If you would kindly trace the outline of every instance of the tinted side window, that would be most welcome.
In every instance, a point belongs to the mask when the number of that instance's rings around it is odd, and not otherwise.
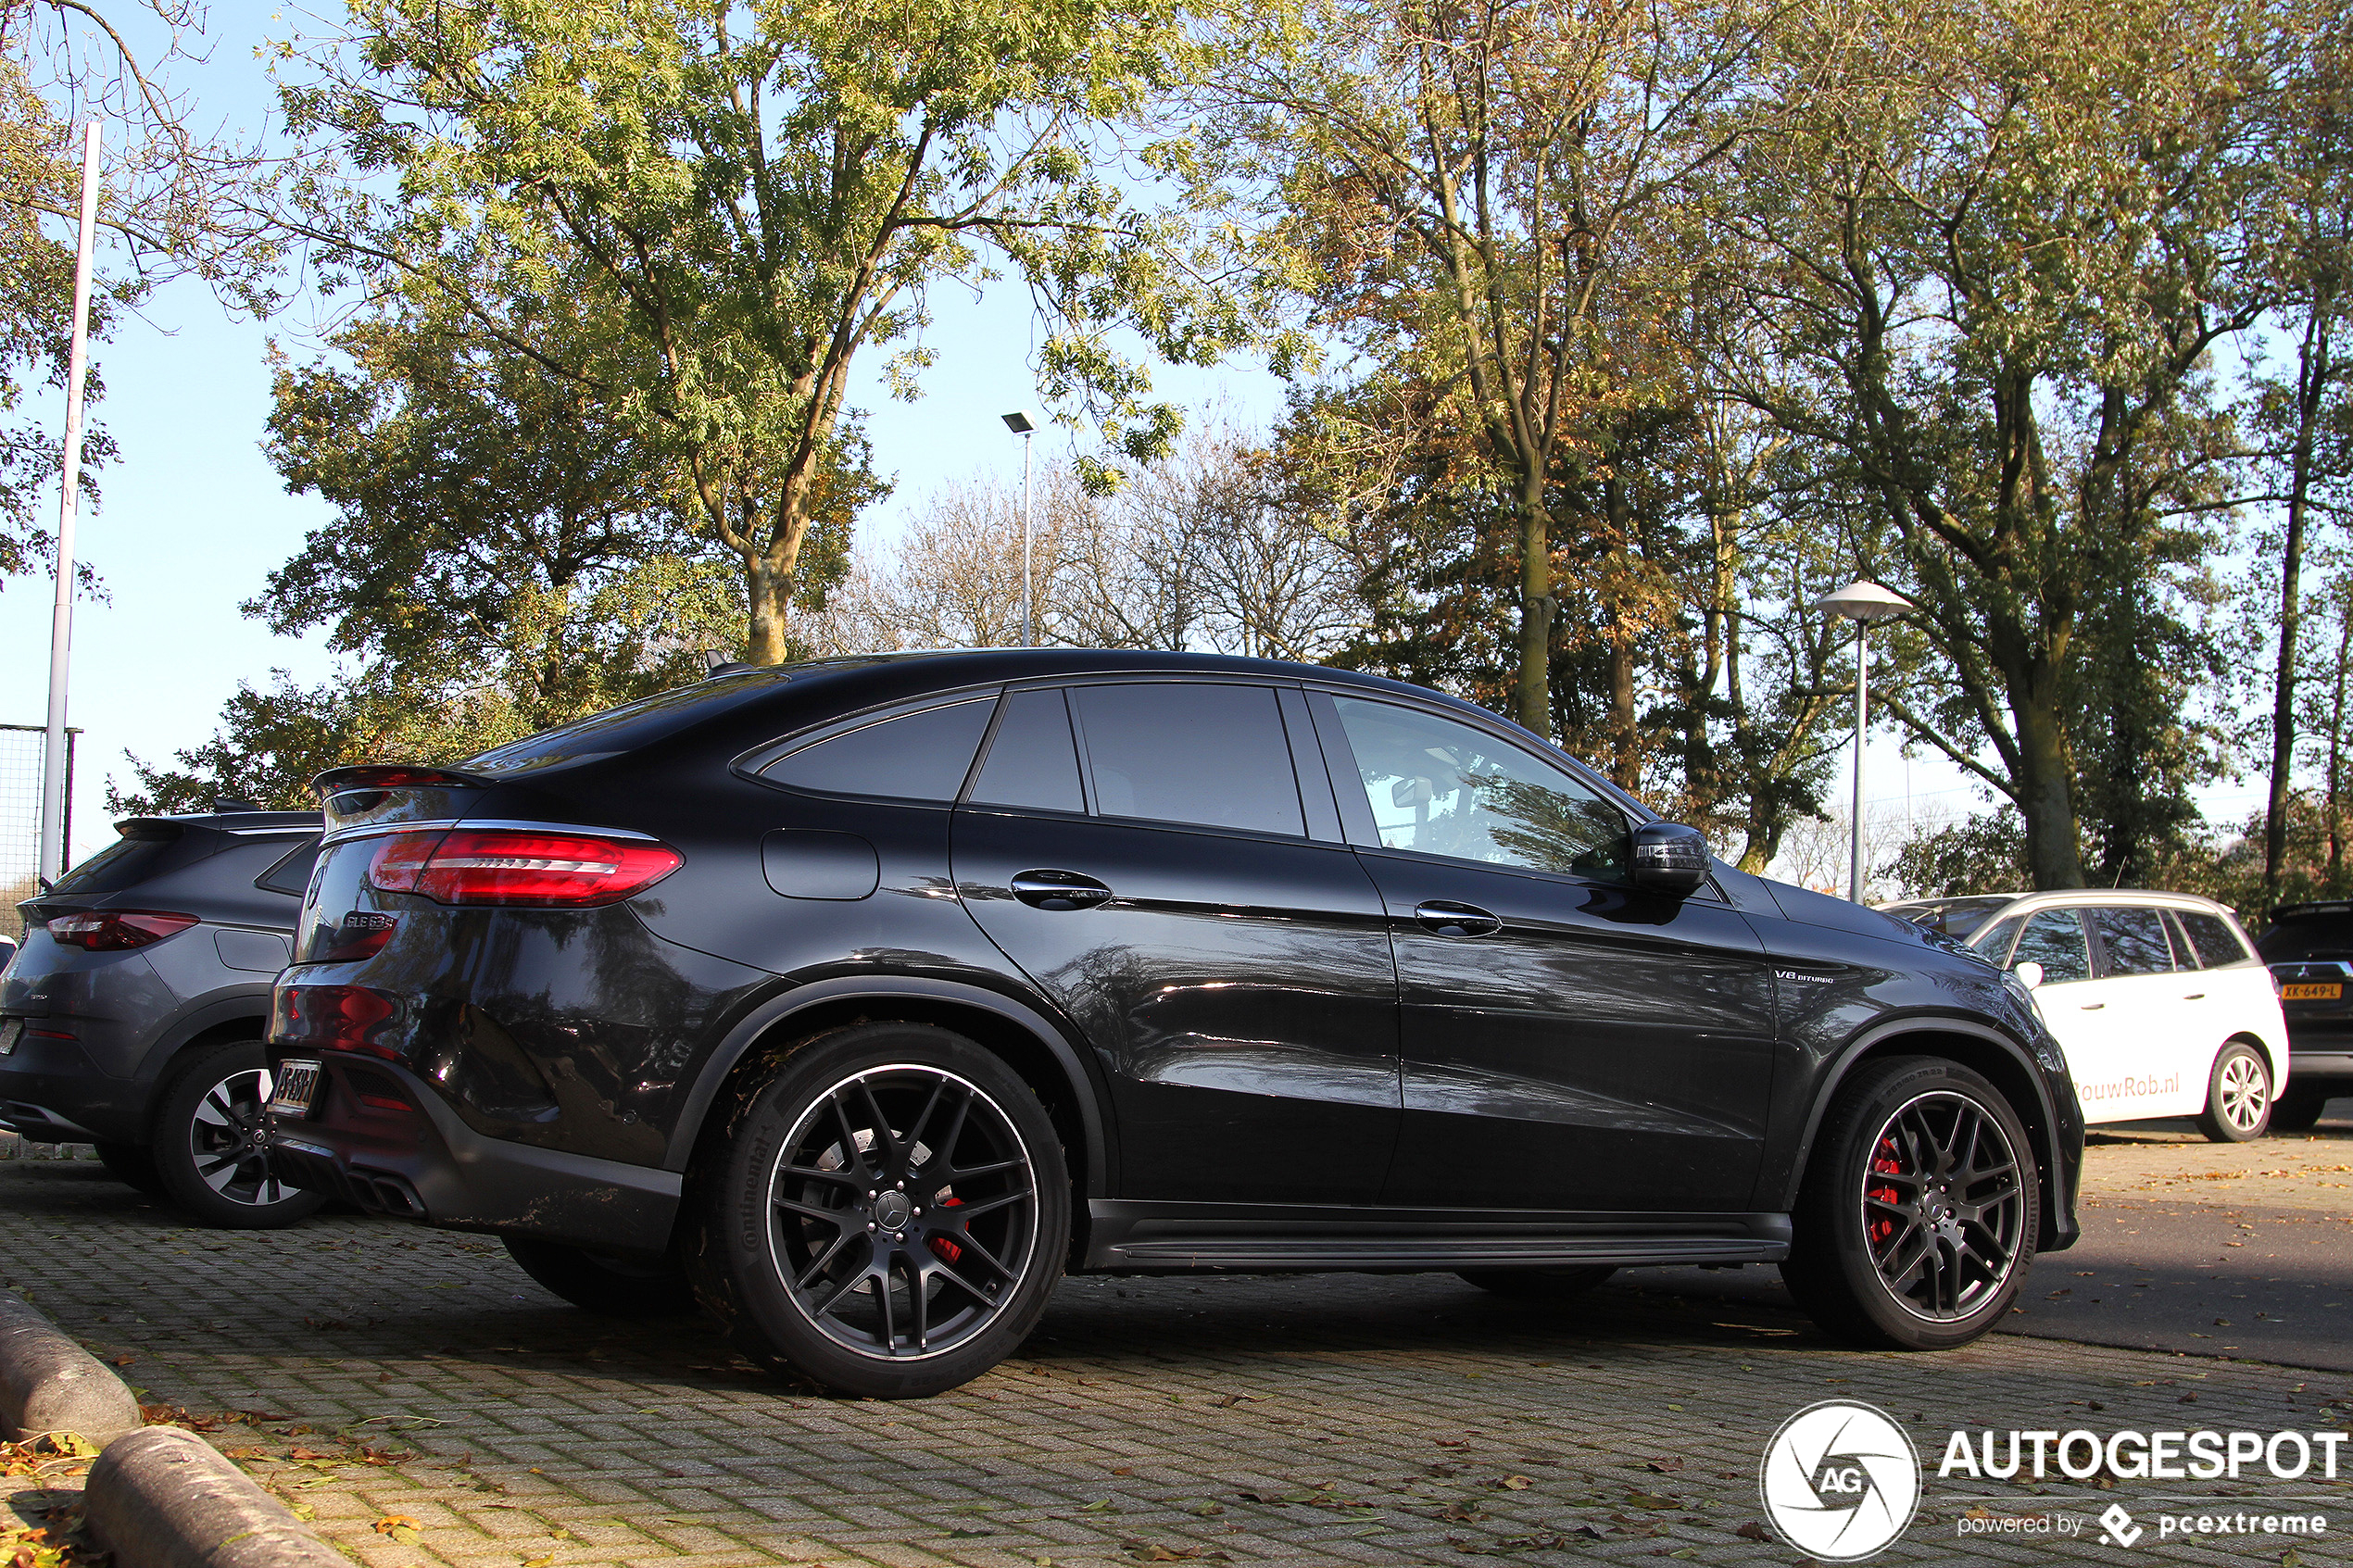
[[[1982,936],[1972,941],[1969,945],[1980,954],[1999,966],[2007,967],[2011,961],[2008,956],[2011,946],[2018,936],[2023,922],[2021,917],[2009,917],[1994,925]]]
[[[1567,773],[1509,744],[1463,723],[1389,703],[1340,696],[1335,700],[1383,847],[1605,880],[1624,880],[1629,858],[1629,829],[1625,817]]]
[[[321,841],[314,837],[296,846],[273,863],[256,879],[256,885],[264,889],[297,897],[304,896],[320,851]]]
[[[930,801],[950,801],[960,793],[994,705],[990,698],[960,702],[889,719],[818,741],[786,755],[761,770],[762,776],[791,787],[824,792]]]
[[[174,832],[168,836],[122,837],[98,850],[58,878],[52,887],[55,893],[90,897],[122,890],[188,860],[181,836]]]
[[[2050,909],[2036,913],[2027,922],[2013,956],[2013,963],[2036,962],[2043,966],[2045,984],[2089,979],[2091,969],[2084,930],[2077,909]]]
[[[1264,687],[1215,684],[1142,684],[1080,687],[1074,690],[1099,814],[1304,835],[1304,822],[1290,750],[1274,690]]]
[[[2128,975],[2171,972],[2174,966],[2163,922],[2158,909],[2106,907],[2087,910],[2099,934],[2107,954],[2107,974]]]
[[[987,757],[968,797],[971,802],[1025,807],[1078,812],[1085,809],[1064,694],[1059,689],[1015,691],[1007,696]]]
[[[2196,911],[2177,911],[2181,924],[2198,960],[2205,967],[2212,968],[2243,961],[2249,956],[2238,935],[2228,922],[2216,914]]]

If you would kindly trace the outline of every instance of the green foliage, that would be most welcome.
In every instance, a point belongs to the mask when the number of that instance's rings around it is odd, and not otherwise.
[[[1205,364],[1252,334],[1241,295],[1212,283],[1178,224],[1130,206],[1113,126],[1139,115],[1188,48],[1175,0],[941,0],[916,9],[881,0],[810,6],[775,0],[366,0],[347,45],[313,56],[314,76],[284,94],[291,123],[331,146],[348,182],[307,186],[312,231],[347,268],[445,294],[484,318],[483,294],[514,295],[513,272],[547,298],[561,290],[613,329],[599,356],[549,369],[578,381],[636,445],[664,455],[676,504],[742,563],[750,659],[782,659],[811,532],[830,510],[856,509],[834,482],[859,470],[844,452],[844,396],[861,354],[897,351],[886,371],[907,393],[929,355],[922,338],[936,287],[986,285],[1010,266],[1049,312],[1053,329],[1039,349],[1044,392],[1096,412],[1131,452],[1149,456],[1174,433],[1175,411],[1151,405],[1149,374],[1114,347],[1114,330],[1128,326],[1168,359]]]

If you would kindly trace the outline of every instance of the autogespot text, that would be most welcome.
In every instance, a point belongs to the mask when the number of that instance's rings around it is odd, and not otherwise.
[[[2336,1479],[2341,1450],[2353,1433],[2332,1431],[2120,1431],[2105,1436],[2086,1430],[1985,1431],[1951,1434],[1938,1469],[1939,1479],[1965,1476],[1979,1479],[2045,1478],[2054,1473],[2081,1481],[2105,1474],[2117,1479],[2194,1480],[2238,1479],[2256,1465],[2277,1480]]]

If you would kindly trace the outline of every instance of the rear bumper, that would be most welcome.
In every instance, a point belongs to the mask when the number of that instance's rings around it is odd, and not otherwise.
[[[668,1247],[684,1184],[680,1173],[490,1138],[467,1126],[428,1085],[398,1064],[331,1053],[272,1052],[322,1060],[326,1078],[311,1117],[299,1121],[274,1119],[274,1155],[287,1180],[305,1189],[326,1192],[367,1210],[450,1229],[518,1235],[625,1254],[660,1256]],[[395,1110],[369,1106],[359,1098],[364,1089],[375,1100],[406,1099],[408,1110]]]
[[[9,1055],[0,1058],[0,1125],[33,1142],[105,1142],[135,1143],[144,1141],[150,1084],[114,1078],[99,1071],[78,1042],[27,1034]],[[36,1026],[50,1025],[51,1020],[38,1018],[28,1021]]]

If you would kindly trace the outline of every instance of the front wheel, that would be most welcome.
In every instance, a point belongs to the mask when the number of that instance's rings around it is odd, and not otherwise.
[[[842,1028],[800,1043],[740,1102],[696,1180],[702,1192],[686,1258],[698,1295],[746,1354],[849,1396],[921,1399],[984,1375],[1015,1348],[1034,1327],[1061,1273],[1070,1229],[1070,1186],[1057,1133],[1035,1093],[1000,1059],[963,1036],[926,1024],[878,1023]]]
[[[1868,1064],[1842,1087],[1817,1137],[1800,1190],[1792,1252],[1781,1273],[1800,1305],[1829,1333],[1861,1345],[1908,1349],[1942,1349],[1968,1344],[2002,1321],[2021,1286],[2039,1230],[2039,1181],[2030,1142],[2008,1101],[1983,1076],[1940,1059],[1903,1058]]]
[[[175,1069],[158,1102],[149,1149],[163,1195],[200,1222],[220,1228],[263,1229],[290,1225],[311,1214],[326,1201],[325,1195],[298,1189],[283,1183],[272,1164],[267,1107],[271,1079],[259,1040],[232,1040],[198,1048]]]
[[[2235,1143],[2254,1140],[2268,1132],[2271,1116],[2271,1074],[2261,1054],[2244,1043],[2232,1042],[2218,1054],[2210,1071],[2206,1110],[2196,1118],[2199,1130],[2209,1141]]]

